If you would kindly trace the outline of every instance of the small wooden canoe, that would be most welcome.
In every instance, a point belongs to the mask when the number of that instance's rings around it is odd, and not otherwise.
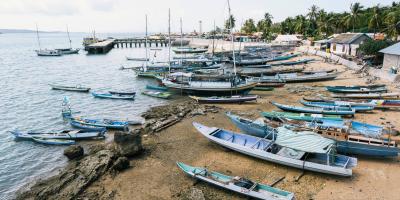
[[[152,85],[148,85],[150,84],[146,85],[146,89],[155,90],[166,91],[169,89],[167,87]]]
[[[293,120],[308,121],[320,120],[324,119],[341,121],[342,119],[343,118],[339,115],[328,115],[318,114],[304,113],[300,113],[282,112],[278,112],[274,111],[272,112],[260,112],[262,113],[260,114],[266,118],[273,119],[285,118]]]
[[[400,94],[398,93],[369,93],[367,94],[344,94],[332,95],[332,97],[337,98],[349,98],[366,99],[398,99],[400,98]]]
[[[77,118],[71,118],[71,125],[77,128],[89,130],[93,130],[97,128],[102,127],[112,129],[117,129],[124,130],[130,128],[128,127],[129,123],[126,121],[121,121],[105,119],[97,119]]]
[[[191,177],[204,181],[231,191],[239,193],[247,196],[252,197],[259,199],[276,200],[290,200],[294,199],[294,194],[277,188],[272,187],[268,185],[254,182],[245,178],[229,176],[216,172],[212,171],[208,171],[208,169],[199,167],[193,167],[180,162],[177,162],[178,167]]]
[[[84,92],[90,92],[88,91],[92,88],[83,87],[79,85],[75,86],[65,86],[61,85],[49,84],[50,87],[54,90],[62,90],[67,91]]]
[[[102,129],[94,130],[65,130],[60,132],[54,133],[50,133],[42,132],[44,133],[32,132],[25,132],[25,133],[17,131],[11,131],[11,132],[15,137],[16,139],[27,140],[31,140],[35,137],[38,138],[51,139],[76,140],[80,140],[98,138],[104,138],[104,134],[106,133],[106,129],[104,128],[100,128]]]
[[[124,91],[109,91],[110,94],[119,95],[134,95],[137,93],[135,91],[131,91],[128,90]]]
[[[274,89],[274,87],[255,87],[251,90],[260,91],[273,91]]]
[[[73,140],[56,139],[43,138],[39,137],[33,137],[32,139],[36,142],[41,144],[52,145],[71,145],[75,144],[75,141]]]
[[[134,100],[135,96],[136,95],[120,95],[116,94],[102,93],[98,93],[92,92],[92,95],[97,98],[109,99],[113,99],[130,100]]]
[[[145,95],[158,98],[166,99],[170,98],[171,94],[172,93],[167,92],[163,92],[149,91],[143,91],[142,94]]]
[[[256,101],[258,97],[257,95],[242,96],[238,95],[236,96],[232,96],[220,97],[216,96],[210,97],[206,97],[188,96],[191,98],[195,100],[200,103],[241,103],[251,101]]]
[[[270,102],[274,105],[282,110],[290,112],[305,113],[323,114],[334,115],[350,115],[354,116],[355,112],[355,110],[351,108],[345,109],[346,108],[340,109],[332,108],[328,108],[308,107],[301,107],[289,105],[280,104],[275,102]]]

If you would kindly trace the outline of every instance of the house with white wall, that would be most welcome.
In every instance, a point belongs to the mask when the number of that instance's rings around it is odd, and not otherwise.
[[[384,70],[390,70],[391,68],[400,69],[400,42],[386,48],[379,51],[379,52],[384,54],[383,67]]]
[[[329,41],[330,45],[330,52],[339,55],[356,56],[358,47],[366,40],[371,38],[367,35],[363,33],[342,33],[333,38]]]

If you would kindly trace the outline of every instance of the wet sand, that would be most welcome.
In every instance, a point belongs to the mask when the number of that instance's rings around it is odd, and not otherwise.
[[[398,199],[396,187],[400,182],[400,171],[399,159],[373,158],[358,157],[358,165],[353,171],[353,177],[346,178],[311,172],[307,172],[296,182],[297,177],[302,174],[301,170],[296,169],[250,157],[224,148],[209,141],[194,129],[192,125],[194,121],[202,123],[208,126],[214,126],[235,131],[239,131],[223,113],[227,111],[231,111],[244,117],[253,119],[260,118],[259,111],[266,111],[279,110],[269,103],[269,101],[300,105],[297,101],[304,97],[315,97],[320,94],[329,95],[322,86],[333,85],[346,85],[365,84],[365,79],[351,71],[346,71],[345,67],[318,61],[307,65],[307,70],[315,70],[336,69],[344,72],[337,80],[322,82],[288,84],[283,88],[278,88],[274,91],[263,91],[251,92],[259,95],[260,99],[255,103],[223,105],[216,105],[222,109],[217,113],[209,113],[185,119],[174,125],[155,134],[143,135],[144,153],[140,156],[131,160],[131,168],[114,177],[106,176],[89,187],[86,192],[92,192],[101,191],[105,195],[113,193],[115,199],[189,199],[191,188],[201,189],[206,199],[242,199],[246,197],[201,182],[197,182],[180,171],[175,163],[180,161],[193,166],[206,166],[210,170],[217,171],[225,174],[245,177],[261,183],[269,184],[282,177],[286,178],[274,186],[295,193],[296,199]],[[372,113],[356,114],[355,120],[375,124],[381,124],[389,121],[398,128],[400,124],[399,112],[376,110]],[[312,57],[322,61],[320,57],[302,56],[306,58]],[[380,80],[375,83],[382,83]]]

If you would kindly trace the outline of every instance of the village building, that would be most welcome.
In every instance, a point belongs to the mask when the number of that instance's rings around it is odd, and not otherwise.
[[[396,72],[400,67],[400,42],[386,48],[379,51],[379,52],[384,54],[383,67],[384,70],[387,70],[392,72]]]
[[[279,35],[271,42],[274,44],[287,45],[291,45],[296,46],[301,43],[302,40],[300,39],[301,35]]]
[[[329,41],[330,45],[330,52],[339,55],[353,56],[357,56],[357,50],[360,45],[366,40],[371,38],[367,34],[361,33],[342,33],[344,34],[340,34],[333,38]]]

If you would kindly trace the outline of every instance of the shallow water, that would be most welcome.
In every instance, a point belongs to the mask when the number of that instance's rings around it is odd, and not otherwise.
[[[137,56],[144,57],[145,48],[136,48],[114,49],[105,55],[87,55],[82,49],[78,55],[66,55],[59,57],[40,57],[33,51],[38,48],[36,34],[0,34],[0,165],[0,199],[10,199],[20,187],[33,180],[46,175],[65,165],[67,161],[62,154],[64,147],[46,146],[27,141],[14,141],[13,136],[7,132],[12,130],[31,131],[54,131],[72,128],[61,118],[61,104],[64,96],[69,96],[73,111],[80,113],[75,115],[97,118],[106,118],[135,119],[151,106],[163,104],[167,101],[140,95],[147,83],[156,83],[152,80],[137,78],[131,70],[120,71],[121,65],[127,66],[140,65],[138,62],[126,61],[125,56]],[[138,94],[135,101],[99,99],[94,99],[90,93],[79,93],[51,90],[48,83],[57,83],[69,85],[79,85],[91,87],[93,91],[106,91],[110,89],[135,89]],[[42,48],[64,48],[69,46],[67,38],[65,33],[40,33]],[[86,34],[72,33],[71,37],[74,48],[82,48],[81,43]],[[161,52],[157,52],[157,61],[167,60],[167,50],[165,47]],[[106,36],[122,37],[130,35],[115,34]]]

